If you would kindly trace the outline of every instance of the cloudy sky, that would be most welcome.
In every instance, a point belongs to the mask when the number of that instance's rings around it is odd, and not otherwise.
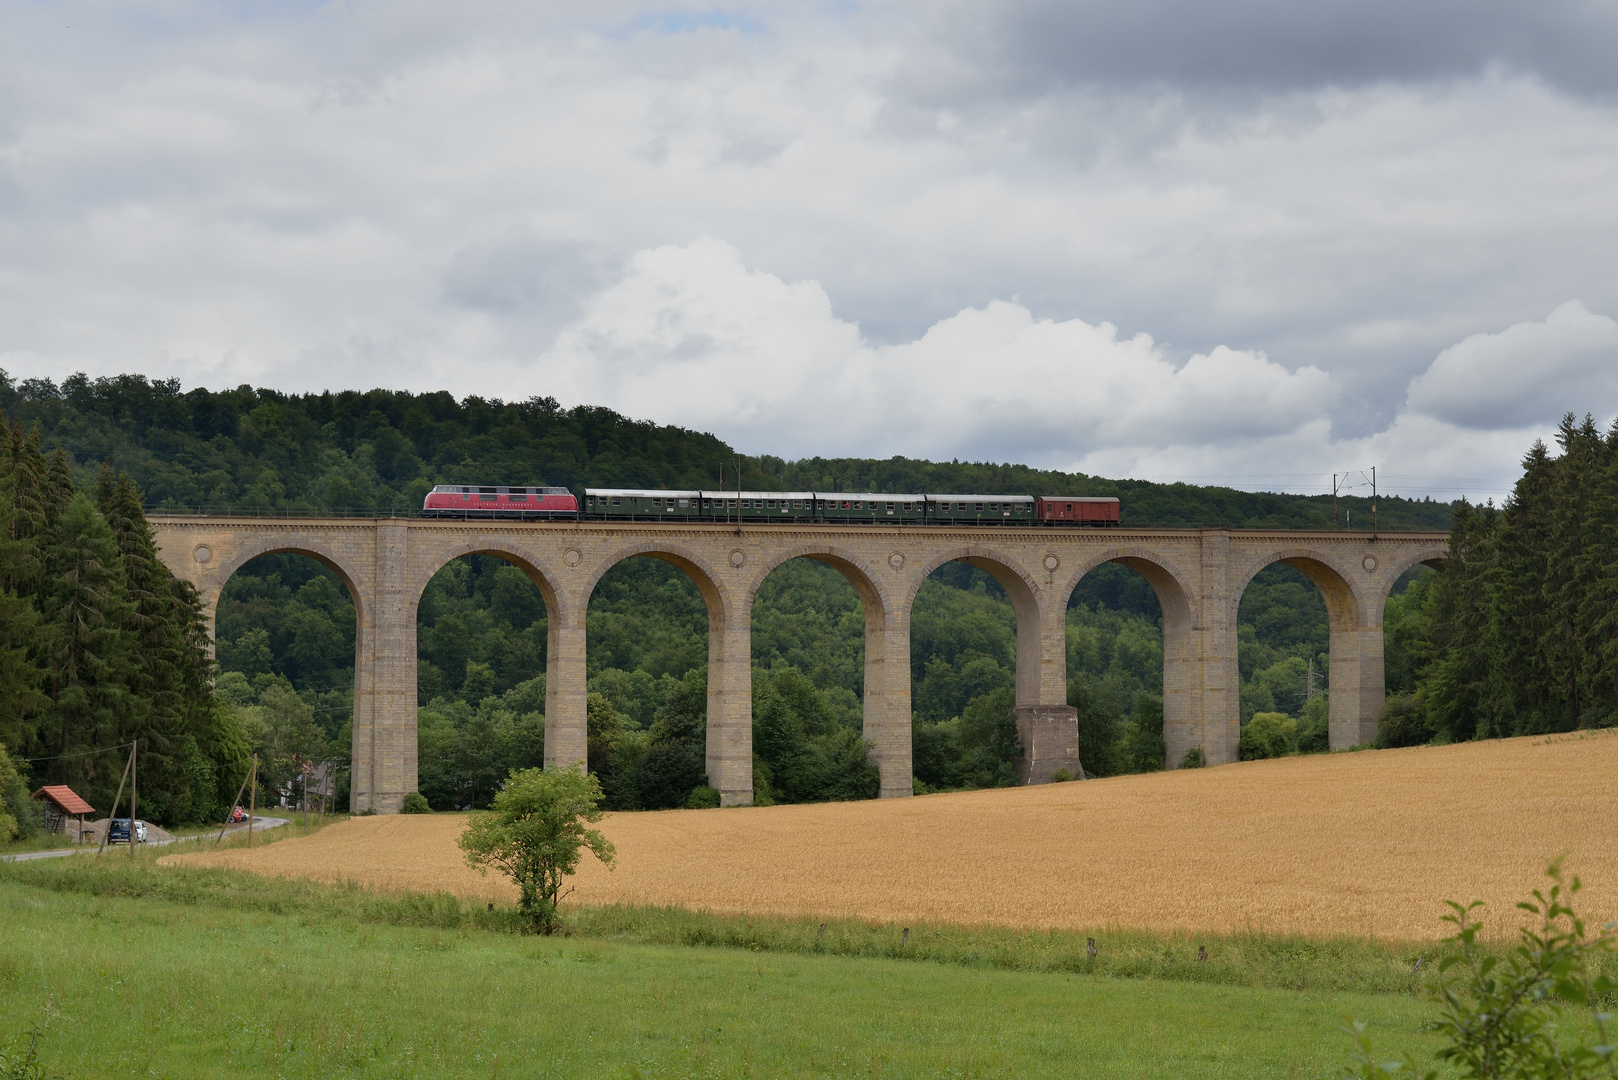
[[[17,378],[134,371],[217,388],[245,382],[296,391],[379,386],[606,404],[632,415],[710,430],[749,452],[1012,460],[1110,474],[1317,492],[1333,473],[1380,467],[1384,489],[1414,495],[1500,494],[1524,450],[1566,411],[1618,413],[1618,5],[1592,0],[1225,0],[768,3],[694,9],[596,0],[590,4],[133,0],[119,4],[0,2],[0,366]]]

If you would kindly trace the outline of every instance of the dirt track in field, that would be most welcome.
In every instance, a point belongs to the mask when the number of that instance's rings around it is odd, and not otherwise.
[[[620,866],[611,873],[587,857],[573,899],[585,903],[630,902],[742,912],[1083,929],[1112,925],[1164,930],[1257,930],[1418,940],[1442,936],[1442,899],[1485,899],[1503,927],[1514,903],[1542,882],[1546,858],[1569,851],[1568,868],[1587,882],[1580,909],[1598,923],[1618,916],[1618,731],[1242,763],[1211,769],[864,803],[608,815],[601,827],[618,848]],[[515,890],[466,866],[455,843],[464,815],[355,818],[308,837],[246,850],[172,856],[177,861],[238,866],[266,874],[356,881],[385,890],[448,891],[472,898],[511,899]]]

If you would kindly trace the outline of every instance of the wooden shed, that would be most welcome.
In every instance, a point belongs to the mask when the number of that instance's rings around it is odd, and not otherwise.
[[[33,798],[44,800],[46,832],[53,833],[64,831],[70,817],[78,817],[81,834],[83,825],[83,815],[95,813],[94,808],[65,785],[46,785],[33,793]]]

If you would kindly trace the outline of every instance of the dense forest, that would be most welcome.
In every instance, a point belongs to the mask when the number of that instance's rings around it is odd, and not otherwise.
[[[0,409],[55,459],[59,482],[86,493],[121,475],[136,510],[265,513],[413,513],[435,482],[694,486],[741,482],[756,489],[922,490],[1118,495],[1130,524],[1331,527],[1333,499],[1125,481],[983,463],[741,457],[713,436],[631,420],[601,408],[380,391],[298,396],[245,387],[219,393],[131,376],[14,382],[0,372]],[[420,787],[432,807],[482,805],[508,770],[542,760],[546,628],[544,602],[525,575],[496,559],[472,556],[445,567],[419,605]],[[286,555],[260,558],[233,577],[218,607],[218,689],[201,699],[228,737],[210,760],[218,790],[231,786],[227,759],[239,749],[258,752],[268,785],[294,795],[302,762],[345,758],[353,683],[354,609],[340,580],[313,560]],[[695,586],[675,567],[638,557],[606,575],[589,606],[590,754],[613,806],[655,808],[711,799],[701,771],[707,619]],[[761,802],[853,798],[874,794],[876,779],[859,736],[864,624],[855,592],[834,570],[802,559],[778,569],[760,593],[753,615],[756,773]],[[1015,620],[1000,587],[980,570],[954,563],[935,572],[918,597],[912,622],[917,790],[1010,784],[1017,741],[1008,713],[1015,666]],[[1069,701],[1079,709],[1085,768],[1093,775],[1161,768],[1161,616],[1151,588],[1132,571],[1111,564],[1087,576],[1069,607]],[[1248,587],[1239,618],[1243,721],[1267,736],[1243,741],[1249,756],[1322,748],[1329,677],[1325,608],[1315,587],[1291,567],[1272,566]],[[1376,514],[1383,528],[1445,528],[1449,505],[1382,497]],[[206,801],[176,796],[154,819],[200,816]],[[1370,522],[1369,500],[1344,497],[1340,512]],[[1390,672],[1415,665],[1390,650]]]
[[[1380,741],[1389,746],[1618,726],[1618,421],[1603,434],[1589,415],[1581,422],[1569,413],[1558,430],[1559,456],[1537,442],[1523,460],[1523,474],[1503,507],[1459,505],[1454,510],[1450,553],[1443,572],[1418,583],[1389,612],[1390,655],[1396,642],[1402,665],[1388,670],[1390,697],[1380,724]]]
[[[201,819],[215,814],[246,770],[250,738],[231,709],[216,699],[202,611],[195,591],[172,576],[159,560],[136,487],[104,465],[86,490],[76,490],[64,453],[43,454],[37,433],[12,425],[0,429],[0,798],[0,843],[39,828],[38,806],[27,800],[27,781],[66,783],[100,807],[110,807],[132,742],[140,740],[144,815],[159,821]]]

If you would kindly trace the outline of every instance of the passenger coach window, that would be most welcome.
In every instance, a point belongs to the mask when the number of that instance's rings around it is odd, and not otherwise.
[[[613,497],[612,500],[612,505],[616,506],[621,505],[621,497]]]
[[[511,494],[509,497],[511,501],[521,501],[525,502],[529,500],[527,494]]]

